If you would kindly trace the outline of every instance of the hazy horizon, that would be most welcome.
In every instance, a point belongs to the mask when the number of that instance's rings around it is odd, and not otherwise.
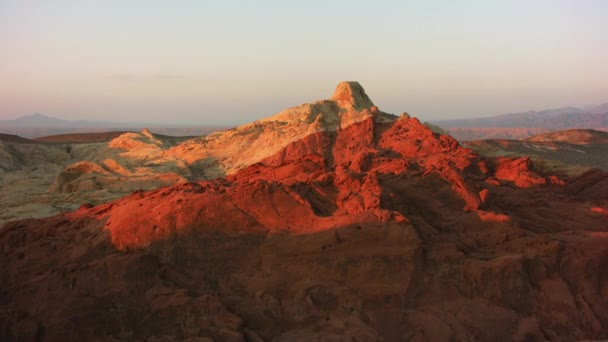
[[[148,124],[154,127],[173,126],[181,126],[185,127],[189,126],[198,127],[202,126],[217,127],[231,127],[237,125],[244,124],[278,113],[271,113],[267,115],[259,117],[253,117],[248,121],[228,123],[223,123],[205,122],[199,121],[195,122],[151,121],[143,119],[140,121],[130,121],[127,119],[105,120],[102,118],[90,118],[78,119],[80,118],[68,119],[57,116],[37,112],[35,113],[27,114],[5,119],[0,118],[0,122],[13,120],[39,117],[62,120],[70,122],[89,122],[97,124],[117,124],[121,126],[134,125],[137,127]],[[500,113],[481,116],[461,117],[456,117],[431,119],[427,120],[433,122],[444,121],[482,118],[503,115],[517,114],[536,111],[534,110],[528,110],[530,111]],[[567,106],[551,108],[540,108],[539,111],[549,111],[572,107],[579,109],[592,108],[598,106],[606,106],[608,103],[600,103],[598,104],[589,104],[575,107],[573,106]],[[428,121],[422,116],[418,116],[422,121]],[[396,115],[400,113],[393,112]]]
[[[608,42],[607,3],[602,1],[512,1],[500,3],[471,0],[465,4],[445,1],[431,1],[422,3],[386,1],[374,3],[347,1],[301,3],[236,1],[218,3],[186,1],[175,4],[158,1],[53,2],[8,0],[0,3],[0,43],[3,47],[0,78],[0,121],[37,113],[68,120],[186,124],[230,125],[252,121],[298,104],[330,97],[337,83],[346,80],[359,81],[372,99],[382,110],[396,114],[406,111],[425,120],[474,117],[608,102]]]

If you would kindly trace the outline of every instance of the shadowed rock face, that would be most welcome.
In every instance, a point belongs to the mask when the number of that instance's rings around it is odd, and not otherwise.
[[[183,340],[207,337],[217,341],[304,341],[327,339],[404,341],[601,339],[608,337],[608,279],[602,271],[608,263],[608,173],[594,169],[575,179],[559,179],[535,172],[530,159],[486,159],[462,147],[449,136],[435,134],[413,117],[385,120],[372,115],[339,129],[315,131],[288,144],[275,153],[224,178],[181,184],[146,192],[138,191],[117,201],[43,219],[9,222],[0,232],[0,335],[4,340],[19,339]],[[355,107],[365,106],[367,97],[348,82],[345,91],[364,95],[348,103]]]

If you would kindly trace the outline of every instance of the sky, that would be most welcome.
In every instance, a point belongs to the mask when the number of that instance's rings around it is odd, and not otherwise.
[[[599,0],[411,1],[315,1],[244,1],[176,1],[0,0],[0,119],[9,119],[38,112],[59,118],[135,122],[224,125],[243,123],[271,115],[291,106],[331,97],[337,83],[346,80],[359,81],[373,101],[383,111],[398,114],[405,111],[424,120],[485,116],[522,111],[608,102],[608,1]]]

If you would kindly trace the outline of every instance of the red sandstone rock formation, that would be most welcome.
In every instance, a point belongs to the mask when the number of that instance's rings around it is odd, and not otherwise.
[[[369,118],[334,131],[318,131],[293,142],[278,152],[227,177],[138,192],[116,201],[44,219],[9,222],[0,232],[0,337],[5,339],[42,340],[96,339],[105,340],[184,340],[208,337],[218,341],[305,341],[323,339],[370,341],[531,340],[595,339],[608,338],[608,280],[603,271],[608,262],[608,200],[608,173],[593,170],[560,186],[535,174],[529,159],[487,160],[464,148],[449,136],[434,134],[416,119],[406,117],[390,122]],[[355,108],[367,97],[364,92],[350,102]]]

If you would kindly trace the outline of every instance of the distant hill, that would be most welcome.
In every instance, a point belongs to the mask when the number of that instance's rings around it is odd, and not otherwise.
[[[4,134],[0,133],[0,142],[22,143],[36,143],[36,141],[30,140],[17,135],[8,134]]]
[[[119,136],[124,133],[127,133],[127,131],[114,131],[112,132],[88,133],[81,133],[63,134],[41,137],[33,139],[34,141],[50,143],[83,143],[102,142],[109,141]]]
[[[513,139],[520,139],[547,132],[564,130],[576,128],[584,128],[600,130],[608,130],[608,104],[604,104],[582,108],[568,107],[538,111],[532,111],[499,115],[498,116],[464,119],[438,120],[431,122],[446,130],[458,140],[496,139],[502,138]]]
[[[137,133],[132,131],[110,131],[112,132],[79,133],[54,135],[36,138],[28,141],[34,142],[53,143],[59,143],[63,144],[67,143],[72,144],[87,143],[108,142],[126,133]],[[194,136],[174,136],[159,134],[154,134],[154,137],[172,142],[179,142],[196,137]],[[149,131],[145,128],[144,131]]]
[[[569,130],[547,133],[538,135],[527,139],[528,141],[541,142],[561,142],[580,145],[608,145],[608,132],[599,131],[590,129],[573,129]]]
[[[448,134],[460,141],[467,141],[489,139],[523,139],[540,134],[550,132],[550,130],[543,128],[445,128]]]
[[[37,113],[10,120],[0,120],[0,133],[16,135],[31,139],[36,138],[68,134],[99,133],[107,134],[111,132],[140,131],[143,127],[148,127],[155,133],[173,136],[197,136],[206,135],[216,131],[231,128],[226,126],[202,125],[187,125],[136,123],[129,123],[77,120],[64,120]]]
[[[521,140],[493,139],[469,141],[462,142],[464,146],[486,156],[501,156],[512,157],[529,156],[537,160],[542,160],[539,165],[549,166],[574,172],[581,172],[590,167],[594,167],[608,170],[608,133],[589,129],[572,129],[570,130],[560,131],[542,134]]]
[[[36,114],[29,115],[21,117],[11,120],[4,120],[0,121],[0,125],[4,126],[21,127],[45,127],[68,126],[74,126],[75,122],[49,117],[41,114],[36,113]]]

